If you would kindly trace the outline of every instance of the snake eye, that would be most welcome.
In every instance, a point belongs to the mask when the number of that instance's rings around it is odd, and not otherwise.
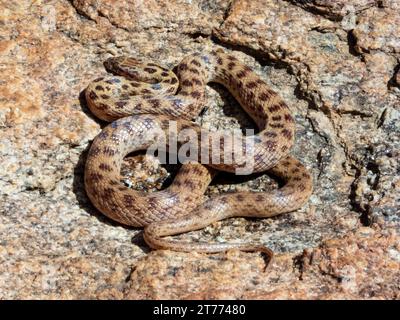
[[[112,57],[103,62],[105,69],[106,67],[106,70],[110,72],[114,72],[114,70],[116,63],[116,58],[114,57]]]

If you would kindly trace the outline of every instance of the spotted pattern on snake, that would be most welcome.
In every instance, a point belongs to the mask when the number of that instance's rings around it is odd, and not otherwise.
[[[106,69],[120,76],[95,79],[86,89],[86,97],[90,110],[101,119],[113,122],[102,130],[92,143],[85,166],[85,188],[90,199],[97,209],[110,218],[123,224],[138,227],[145,227],[144,238],[148,245],[155,249],[168,249],[182,251],[217,252],[235,248],[246,251],[262,251],[272,257],[272,251],[260,244],[248,243],[232,243],[182,242],[165,237],[203,228],[216,221],[237,216],[262,218],[296,210],[306,202],[312,193],[312,179],[306,168],[289,153],[294,141],[295,123],[288,107],[276,93],[250,68],[234,57],[219,49],[206,52],[192,54],[184,58],[177,67],[177,75],[170,71],[155,64],[128,57],[111,58],[105,62]],[[120,169],[123,158],[130,152],[147,149],[168,133],[170,120],[176,120],[178,132],[190,128],[206,141],[198,139],[200,151],[210,155],[206,165],[199,162],[183,164],[171,185],[164,190],[148,194],[130,189],[120,182]],[[233,140],[233,150],[243,150],[243,146],[251,146],[252,153],[235,153],[233,163],[216,162],[210,157],[215,151],[211,143],[216,133],[207,131],[191,121],[200,113],[206,102],[205,87],[208,82],[217,82],[226,87],[255,122],[259,129],[259,133],[251,136],[242,136]],[[254,173],[266,171],[284,180],[284,186],[271,192],[241,192],[218,195],[204,201],[204,192],[217,171],[235,172],[237,168],[245,165],[248,161],[252,161]],[[180,146],[187,141],[177,139]]]

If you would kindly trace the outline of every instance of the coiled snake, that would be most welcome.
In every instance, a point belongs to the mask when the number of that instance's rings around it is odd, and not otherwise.
[[[88,156],[85,169],[85,188],[90,199],[97,209],[110,218],[124,224],[137,227],[144,227],[144,239],[151,248],[184,251],[217,252],[235,248],[246,251],[262,250],[272,257],[272,252],[262,245],[243,243],[192,243],[176,241],[165,237],[203,228],[216,221],[235,216],[254,217],[268,217],[298,209],[307,201],[312,191],[312,179],[306,168],[289,154],[294,138],[294,121],[287,106],[275,92],[249,68],[230,55],[219,49],[207,52],[191,54],[183,59],[177,67],[177,75],[155,64],[127,57],[111,58],[105,62],[106,69],[120,75],[93,80],[86,90],[86,98],[90,109],[99,118],[111,122],[93,141]],[[225,145],[218,145],[231,152],[250,144],[253,173],[267,171],[285,180],[284,186],[269,193],[261,192],[241,192],[222,194],[203,201],[204,192],[217,170],[233,172],[250,159],[236,153],[232,161],[213,161],[212,156],[215,152],[210,143],[216,134],[203,129],[191,121],[199,114],[205,102],[205,87],[208,82],[216,82],[225,86],[257,124],[260,133],[249,136],[241,136],[232,140],[231,149]],[[208,154],[205,165],[194,162],[183,164],[173,182],[167,189],[149,194],[133,190],[120,182],[120,169],[123,158],[130,152],[146,149],[168,132],[170,120],[176,121],[178,133],[188,129],[203,137],[199,152]],[[181,145],[187,142],[187,137],[177,137],[177,143]]]

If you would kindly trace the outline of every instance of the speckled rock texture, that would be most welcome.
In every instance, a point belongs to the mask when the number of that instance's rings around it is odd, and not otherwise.
[[[400,284],[400,5],[398,0],[313,1],[255,0],[138,1],[134,0],[64,0],[8,1],[0,0],[0,100],[0,298],[95,299],[399,299]],[[150,251],[142,239],[141,230],[122,226],[101,215],[89,202],[83,186],[83,170],[88,146],[105,124],[94,117],[87,108],[83,92],[90,81],[106,73],[102,63],[108,57],[121,54],[150,59],[172,69],[186,55],[210,47],[221,47],[249,65],[288,103],[296,119],[297,131],[293,154],[304,162],[313,174],[315,186],[311,200],[300,210],[265,220],[237,218],[216,223],[202,230],[178,236],[183,241],[260,241],[277,252],[269,266],[260,254],[235,251],[212,255],[166,251]],[[224,88],[211,84],[207,89],[207,104],[197,122],[210,129],[249,128],[255,126]],[[151,191],[160,189],[172,179],[177,167],[161,166],[153,160],[140,154],[127,157],[121,173],[132,188]],[[207,195],[240,190],[266,191],[278,187],[276,181],[266,175],[242,177],[221,173],[207,191]]]

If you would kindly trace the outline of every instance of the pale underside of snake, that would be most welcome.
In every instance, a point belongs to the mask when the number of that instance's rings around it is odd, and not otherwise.
[[[262,251],[272,257],[272,252],[262,244],[244,243],[225,243],[183,242],[165,237],[203,228],[214,222],[231,217],[269,217],[298,209],[307,201],[312,191],[312,179],[306,168],[297,160],[289,154],[294,138],[295,123],[286,104],[256,73],[232,56],[219,49],[186,56],[177,67],[177,77],[173,72],[153,64],[126,57],[111,58],[104,63],[108,70],[119,75],[96,79],[86,88],[86,97],[90,110],[101,119],[113,122],[102,130],[93,142],[88,155],[85,171],[85,188],[90,199],[97,209],[110,218],[126,225],[144,228],[144,238],[148,245],[155,249],[168,249],[180,251],[216,252],[235,248],[246,251]],[[205,85],[210,82],[217,82],[226,87],[255,122],[259,129],[258,134],[233,139],[233,145],[240,149],[245,145],[252,145],[251,153],[254,173],[266,171],[282,179],[285,183],[281,188],[268,192],[239,192],[223,194],[204,200],[204,192],[218,170],[233,172],[247,161],[246,156],[236,155],[231,163],[224,163],[223,155],[217,164],[209,158],[206,166],[198,162],[183,164],[171,185],[164,190],[152,193],[145,193],[128,188],[121,182],[120,169],[123,158],[129,153],[147,148],[168,131],[170,120],[176,121],[178,132],[190,128],[199,135],[207,137],[198,148],[211,154],[216,151],[211,149],[211,141],[215,133],[203,129],[190,120],[198,115],[205,104]],[[178,143],[183,144],[188,140],[178,138]]]

